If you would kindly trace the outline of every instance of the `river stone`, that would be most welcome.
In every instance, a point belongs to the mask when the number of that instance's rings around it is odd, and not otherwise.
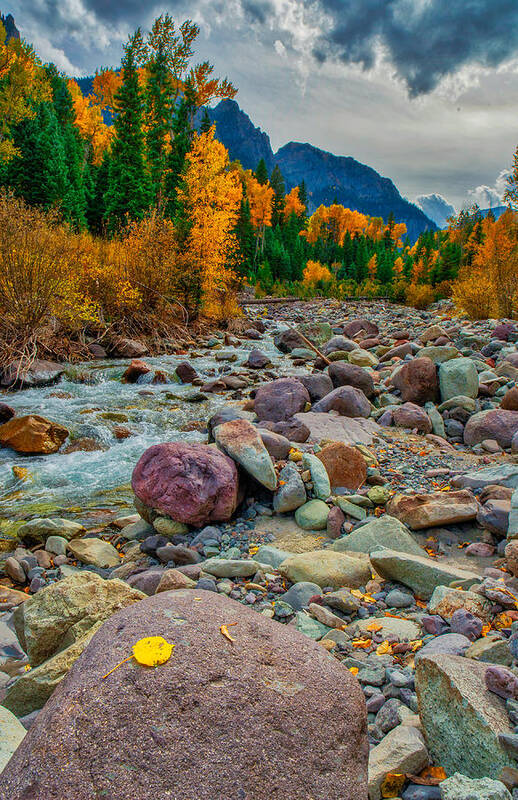
[[[479,388],[478,373],[474,362],[468,358],[461,357],[449,360],[441,364],[439,368],[439,379],[441,398],[442,402],[458,395],[462,395],[473,398],[477,397]]]
[[[313,484],[313,493],[315,497],[321,500],[325,500],[331,495],[331,488],[329,476],[325,466],[320,458],[310,453],[303,454],[303,466],[310,470],[311,476],[311,480]]]
[[[68,430],[60,424],[50,421],[39,415],[15,416],[7,422],[0,426],[0,446],[12,449],[20,453],[30,455],[46,455],[56,453],[68,436]]]
[[[38,666],[22,674],[15,683],[10,686],[4,699],[4,705],[19,717],[41,709],[83,651],[94,634],[103,623],[100,619],[83,637],[64,649],[55,654]]]
[[[275,569],[287,558],[293,554],[287,551],[281,550],[271,545],[261,545],[255,555],[255,559],[261,564],[269,565]]]
[[[509,524],[509,518],[511,507],[511,502],[507,499],[490,499],[481,506],[477,514],[477,522],[483,529],[488,530],[501,538],[507,535]]]
[[[362,632],[367,632],[374,621],[377,625],[381,625],[381,629],[380,633],[384,639],[390,637],[394,637],[401,641],[410,641],[419,639],[421,633],[421,629],[420,625],[413,621],[402,618],[392,617],[372,617],[362,620],[356,620],[348,626],[348,630],[353,631],[356,627]]]
[[[413,726],[400,724],[388,733],[379,744],[372,748],[369,757],[368,784],[369,800],[381,800],[382,796],[381,787],[388,773],[402,773],[419,774],[428,764],[428,752],[422,734]]]
[[[403,403],[408,402],[422,406],[429,401],[434,402],[438,400],[439,389],[436,365],[427,357],[418,357],[405,364],[392,375],[392,382],[395,387],[400,390]]]
[[[465,657],[492,664],[500,664],[506,666],[511,666],[513,657],[509,645],[508,640],[502,638],[496,634],[489,634],[472,643],[468,649],[464,653]]]
[[[394,426],[407,429],[416,429],[422,433],[427,434],[432,432],[432,424],[430,418],[425,410],[419,406],[413,403],[408,402],[392,409],[392,418]]]
[[[107,568],[119,566],[120,560],[118,551],[109,543],[101,539],[91,538],[86,538],[82,539],[73,539],[68,543],[67,548],[75,558],[85,564],[103,568]]]
[[[219,578],[242,577],[249,577],[255,574],[260,568],[260,562],[250,559],[243,560],[237,559],[227,559],[211,558],[201,563],[202,571]]]
[[[350,445],[360,444],[369,445],[373,444],[373,435],[378,433],[381,429],[374,420],[370,419],[336,416],[326,413],[307,412],[295,414],[294,419],[308,428],[310,440],[319,442],[325,440],[340,442]]]
[[[303,411],[306,405],[310,403],[310,397],[306,388],[297,379],[289,377],[279,379],[267,384],[260,386],[257,390],[254,402],[254,409],[258,419],[279,422],[288,420],[298,412]]]
[[[295,616],[295,627],[297,631],[314,640],[317,641],[325,637],[326,635],[331,629],[330,627],[311,617],[303,611],[298,611]]]
[[[60,378],[64,371],[63,366],[54,362],[39,359],[35,359],[28,368],[24,368],[25,365],[19,360],[14,361],[4,370],[1,373],[0,386],[12,388],[22,388],[48,386],[56,382]]]
[[[27,731],[12,712],[3,706],[0,706],[0,773],[1,773],[15,751],[26,735]]]
[[[296,510],[306,502],[307,498],[305,486],[299,472],[293,463],[288,462],[279,475],[279,486],[273,497],[273,504],[274,510],[278,513],[286,513]]]
[[[448,622],[457,609],[464,609],[478,617],[486,623],[490,622],[491,616],[491,603],[481,595],[470,591],[462,590],[440,585],[435,588],[431,597],[428,603],[428,612],[434,615],[439,615]]]
[[[177,442],[154,445],[146,450],[139,460],[133,472],[132,487],[136,496],[145,508],[152,509],[177,521],[200,527],[213,521],[229,521],[238,504],[238,482],[237,469],[232,459],[215,448],[206,445]]]
[[[215,441],[224,452],[244,468],[244,470],[269,490],[274,491],[277,485],[277,476],[270,455],[265,447],[258,431],[251,423],[242,419],[227,422],[217,426],[214,432]]]
[[[68,540],[73,538],[81,532],[85,530],[84,526],[76,522],[60,518],[35,518],[24,523],[17,531],[18,538],[28,545],[33,545],[45,542],[48,536],[53,535],[63,537]]]
[[[295,512],[295,521],[298,526],[304,530],[324,530],[327,526],[327,520],[329,513],[329,507],[326,503],[319,499],[313,499],[298,508]]]
[[[269,430],[259,428],[258,432],[265,447],[271,457],[276,460],[283,460],[287,459],[291,448],[291,443],[286,437]]]
[[[331,379],[326,373],[316,373],[308,375],[298,376],[296,377],[305,387],[309,393],[311,402],[316,403],[333,391],[333,384]]]
[[[13,621],[18,638],[22,647],[27,654],[32,667],[36,667],[58,650],[63,649],[83,637],[90,628],[99,620],[104,620],[120,609],[146,597],[143,593],[132,589],[122,580],[104,580],[97,574],[87,571],[81,571],[56,583],[51,584],[29,598],[14,611]]]
[[[278,570],[282,576],[294,583],[302,581],[315,583],[321,587],[330,587],[336,590],[343,587],[357,588],[366,584],[372,576],[368,560],[354,557],[341,553],[336,553],[329,550],[317,550],[304,553],[292,555],[279,565]]]
[[[295,610],[299,611],[308,606],[310,599],[316,595],[322,595],[321,587],[314,583],[306,581],[300,581],[293,584],[288,591],[280,596],[281,600],[290,606]]]
[[[451,482],[453,486],[463,488],[479,489],[492,485],[497,485],[514,489],[518,489],[518,465],[512,464],[500,464],[486,468],[470,471],[463,474],[453,477]]]
[[[56,555],[61,555],[65,556],[67,548],[67,541],[64,537],[60,536],[55,536],[53,535],[48,537],[45,546],[45,550],[49,553]]]
[[[435,763],[440,764],[448,774],[459,772],[473,778],[491,777],[496,778],[504,767],[516,766],[514,762],[498,739],[499,734],[512,734],[504,700],[486,689],[485,676],[488,665],[458,656],[448,655],[429,655],[417,659],[415,676],[420,716],[431,755]]]
[[[362,391],[352,386],[342,386],[334,389],[328,394],[316,403],[313,407],[313,412],[328,412],[332,410],[343,416],[355,418],[358,417],[369,418],[371,411],[371,404]]]
[[[375,393],[374,381],[369,372],[361,367],[353,364],[347,364],[340,361],[329,365],[328,369],[328,373],[335,388],[348,385],[361,390],[368,399],[371,399]]]
[[[380,545],[395,551],[421,556],[424,552],[414,539],[408,529],[397,519],[387,514],[381,517],[369,519],[367,523],[356,529],[351,533],[337,540],[331,545],[330,549],[340,552],[354,551],[365,553],[370,553],[375,550],[379,549]]]
[[[518,431],[518,411],[513,411],[498,409],[494,409],[479,412],[470,417],[464,429],[464,443],[470,447],[487,439],[495,440],[504,450],[510,448],[513,438]]]
[[[356,490],[364,484],[367,476],[367,467],[365,459],[358,449],[339,441],[326,445],[316,456],[323,464],[329,478],[331,488],[345,488],[351,490]]]
[[[439,365],[444,362],[459,357],[460,354],[456,347],[444,345],[445,346],[430,346],[423,348],[416,353],[416,359],[425,357],[431,360],[435,365]]]
[[[470,491],[461,490],[453,492],[439,492],[428,494],[420,494],[408,495],[396,494],[387,504],[387,511],[413,530],[418,530],[436,526],[444,526],[463,522],[475,519],[480,506]]]
[[[511,794],[506,787],[501,781],[487,778],[471,779],[459,773],[456,773],[440,783],[440,794],[441,800],[512,800]]]
[[[421,598],[427,600],[432,596],[434,589],[438,586],[451,583],[455,581],[462,582],[468,587],[479,580],[478,574],[447,564],[435,561],[430,558],[411,555],[386,549],[381,549],[371,553],[370,558],[374,569],[384,578],[397,581],[408,587]]]
[[[112,617],[102,626],[35,721],[19,749],[0,778],[0,794],[14,800],[31,796],[31,800],[88,800],[107,795],[116,800],[142,797],[208,800],[217,798],[339,797],[343,800],[367,800],[367,745],[365,703],[356,679],[318,644],[301,635],[291,626],[282,626],[218,594],[196,589],[160,594]],[[132,659],[103,680],[107,671],[126,658],[136,640],[156,634],[176,644],[173,657],[156,669],[143,668]],[[219,630],[230,621],[238,622],[231,630],[236,641],[230,643]],[[271,720],[282,720],[281,728]]]

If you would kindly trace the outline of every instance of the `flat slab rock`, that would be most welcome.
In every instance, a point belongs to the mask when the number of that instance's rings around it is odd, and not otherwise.
[[[343,442],[350,445],[359,444],[370,445],[373,441],[373,436],[381,430],[377,423],[371,419],[343,417],[321,412],[303,412],[294,414],[295,419],[307,426],[310,431],[310,441],[320,441],[324,439]]]
[[[428,600],[437,586],[448,585],[455,581],[466,588],[479,580],[479,576],[475,573],[430,558],[412,555],[387,549],[380,549],[371,553],[370,558],[373,568],[384,578],[397,581],[410,588],[418,597]]]
[[[88,800],[107,796],[112,800],[135,800],[139,798],[169,798],[173,800],[285,800],[289,798],[323,800],[336,796],[343,800],[367,800],[367,744],[365,702],[357,680],[318,644],[289,626],[282,626],[216,593],[193,590],[180,590],[158,594],[118,613],[106,621],[45,706],[0,777],[0,796],[15,800]],[[171,659],[157,668],[145,668],[130,660],[104,679],[106,672],[128,656],[137,639],[158,634],[176,645]],[[237,622],[230,630],[236,641],[230,642],[220,633],[220,625]]]

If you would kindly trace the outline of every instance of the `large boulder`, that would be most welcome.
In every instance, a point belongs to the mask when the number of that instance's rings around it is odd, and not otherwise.
[[[495,440],[504,449],[511,447],[511,443],[514,436],[518,431],[518,411],[499,409],[488,410],[479,412],[470,417],[464,430],[464,443],[470,447],[487,439]]]
[[[333,384],[330,377],[325,373],[317,373],[308,375],[298,376],[296,377],[305,387],[309,393],[311,403],[315,403],[319,401],[333,390]]]
[[[410,588],[419,597],[426,600],[431,597],[435,588],[441,585],[448,585],[453,582],[468,587],[480,579],[478,575],[463,569],[436,561],[430,558],[409,554],[387,549],[382,549],[370,553],[370,560],[377,573],[388,580],[396,581]]]
[[[13,713],[6,708],[0,705],[0,774],[27,733],[26,730]]]
[[[363,338],[378,336],[379,328],[375,323],[365,318],[357,318],[345,324],[343,328],[343,332],[345,336],[352,339],[354,337],[363,334]]]
[[[403,402],[410,402],[422,406],[427,402],[433,402],[437,401],[439,392],[439,386],[436,366],[430,358],[423,357],[421,358],[416,358],[405,364],[393,375],[392,382],[395,387],[400,390]]]
[[[49,385],[55,383],[61,376],[64,370],[63,366],[54,362],[43,360],[35,359],[29,367],[25,367],[21,361],[17,360],[13,362],[1,373],[0,386],[11,388],[30,388]]]
[[[449,360],[441,364],[439,368],[439,377],[441,400],[443,402],[455,396],[461,395],[473,398],[477,397],[479,388],[478,373],[474,361],[468,358],[462,357]]]
[[[162,593],[113,616],[102,626],[40,714],[0,778],[0,796],[15,800],[89,800],[106,795],[115,800],[170,797],[179,800],[227,798],[339,797],[343,800],[367,800],[367,760],[366,715],[363,695],[355,678],[319,645],[290,626],[282,626],[217,594],[194,589]],[[132,646],[142,638],[159,635],[176,646],[168,662],[155,668],[143,667],[132,658],[106,677],[108,671],[132,654]],[[235,641],[229,641],[219,631],[230,621],[238,623],[229,630]]]
[[[292,583],[303,582],[310,582],[323,587],[343,588],[341,587],[357,588],[367,583],[371,576],[369,560],[329,550],[318,550],[292,555],[281,563],[277,570]]]
[[[372,517],[368,522],[347,535],[337,540],[331,545],[330,549],[341,552],[360,552],[369,554],[381,546],[400,552],[421,556],[425,553],[415,540],[408,529],[397,519],[386,514],[378,518]]]
[[[282,378],[259,387],[255,396],[254,409],[258,419],[279,422],[290,419],[295,414],[304,410],[306,405],[310,403],[310,397],[306,388],[296,378]]]
[[[383,797],[382,786],[388,773],[406,773],[417,774],[428,765],[428,752],[421,732],[413,726],[401,724],[394,728],[371,750],[369,758],[369,781],[368,785],[369,795],[369,800],[379,800]]]
[[[309,433],[307,438],[318,442],[325,440],[337,441],[352,445],[357,444],[371,445],[373,441],[373,434],[380,432],[380,426],[372,419],[343,417],[323,412],[311,412],[299,413],[293,418],[301,424],[305,426]]]
[[[369,418],[371,410],[371,405],[365,395],[361,390],[351,386],[342,386],[336,388],[316,403],[313,407],[313,412],[328,412],[332,410],[336,411],[341,415],[354,418],[357,417]]]
[[[339,487],[351,490],[356,490],[364,484],[367,476],[367,468],[365,459],[359,450],[341,442],[334,442],[324,447],[316,456],[324,465],[330,480],[331,490]]]
[[[328,372],[335,388],[342,386],[352,386],[362,391],[368,399],[373,397],[375,393],[374,381],[371,375],[363,367],[338,361],[330,364],[328,368]]]
[[[7,422],[0,426],[0,446],[10,448],[20,453],[30,455],[46,455],[56,453],[68,436],[68,430],[60,424],[50,421],[40,415],[15,416]]]
[[[503,767],[514,767],[515,763],[499,739],[499,735],[512,733],[504,701],[486,688],[485,675],[489,665],[458,656],[446,655],[430,655],[419,658],[416,665],[416,690],[418,698],[420,716],[430,753],[435,763],[440,764],[448,774],[459,772],[473,778],[491,777],[496,779]]]
[[[397,427],[408,429],[416,429],[424,434],[431,433],[432,429],[432,423],[430,418],[425,410],[414,403],[406,402],[400,406],[396,406],[392,411],[393,424]]]
[[[467,490],[448,492],[438,492],[427,494],[417,494],[409,495],[397,494],[387,503],[387,512],[414,530],[418,530],[436,526],[441,526],[469,521],[476,518],[479,508],[478,502],[471,492]]]
[[[271,458],[263,442],[259,431],[247,420],[239,419],[224,423],[216,427],[214,432],[215,440],[219,447],[236,462],[242,466],[244,470],[269,490],[274,491],[277,485],[277,478]]]
[[[32,667],[38,666],[57,651],[65,648],[82,638],[97,621],[106,619],[117,611],[145,597],[143,593],[133,589],[119,579],[105,580],[96,574],[88,571],[82,571],[42,589],[16,608],[13,615],[13,620],[17,636],[23,649],[27,654]]]
[[[238,478],[236,465],[232,459],[215,448],[207,445],[180,442],[155,445],[146,450],[139,460],[133,472],[132,487],[136,497],[144,507],[182,523],[201,526],[210,522],[229,520],[234,512],[238,503]]]

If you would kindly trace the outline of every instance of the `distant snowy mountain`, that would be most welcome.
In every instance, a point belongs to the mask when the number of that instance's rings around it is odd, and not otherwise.
[[[448,218],[456,214],[456,210],[445,198],[438,194],[433,193],[428,195],[422,195],[416,198],[415,203],[440,229],[447,227],[447,222]]]

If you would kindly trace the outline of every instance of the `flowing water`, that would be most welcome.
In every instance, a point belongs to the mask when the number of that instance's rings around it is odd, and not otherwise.
[[[106,450],[81,451],[43,456],[22,456],[9,449],[0,449],[0,530],[6,530],[12,522],[34,516],[63,515],[92,523],[97,518],[102,521],[111,515],[132,508],[130,481],[133,468],[143,451],[151,445],[166,441],[206,442],[206,435],[198,430],[187,430],[189,423],[206,422],[217,409],[232,402],[230,393],[210,394],[201,402],[189,402],[189,398],[199,393],[197,387],[177,383],[151,384],[152,373],[139,379],[137,384],[121,384],[121,377],[128,364],[126,360],[81,363],[69,368],[61,381],[53,386],[23,390],[0,397],[14,408],[17,414],[38,414],[64,425],[70,432],[71,438],[88,437],[100,441]],[[271,338],[266,336],[259,342],[216,350],[199,350],[199,357],[171,355],[145,359],[154,370],[162,370],[171,378],[177,364],[188,358],[203,379],[212,379],[222,374],[239,373],[251,349],[258,347],[270,357],[276,371],[286,371],[286,360],[275,347]],[[133,435],[118,441],[113,430],[118,425],[128,428]],[[25,477],[16,477],[12,467],[24,467],[28,473]],[[236,357],[234,362],[216,360],[218,353]]]

